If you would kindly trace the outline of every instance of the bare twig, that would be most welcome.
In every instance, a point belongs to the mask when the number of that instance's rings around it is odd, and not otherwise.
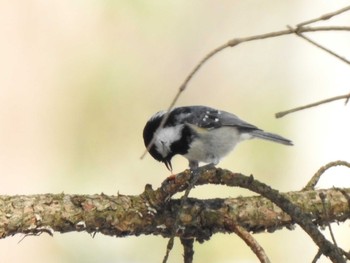
[[[332,167],[339,166],[345,166],[349,168],[350,168],[350,163],[345,161],[338,160],[338,161],[331,162],[321,167],[313,176],[309,181],[306,186],[302,189],[304,191],[309,190],[313,190],[323,173],[327,170]]]
[[[318,22],[322,20],[327,20],[335,16],[350,10],[350,6],[346,6],[348,7],[345,7],[333,12],[325,14],[317,18],[313,19],[297,24],[297,27],[301,27],[312,23]]]
[[[274,117],[279,118],[283,117],[288,114],[298,111],[314,107],[318,106],[322,104],[328,103],[334,101],[343,99],[347,100],[344,102],[347,103],[350,97],[350,93],[348,94],[337,96],[323,100],[317,102],[294,108],[289,110],[276,113]]]
[[[233,47],[239,44],[251,41],[265,39],[295,33],[295,30],[289,29],[290,30],[285,30],[273,32],[265,34],[257,35],[249,37],[241,38],[237,38],[230,40],[226,43],[216,48],[210,52],[199,62],[185,79],[185,80],[181,85],[178,92],[172,102],[170,108],[172,108],[181,94],[186,88],[189,82],[202,66],[206,62],[215,55],[225,49],[229,47]],[[344,30],[346,31],[350,31],[350,27],[339,27],[335,26],[325,27],[304,27],[306,25],[317,22],[323,20],[327,20],[335,16],[350,10],[350,6],[349,6],[330,13],[325,14],[317,18],[310,20],[305,21],[298,24],[297,23],[298,33],[321,31],[340,31]]]
[[[276,31],[272,32],[263,34],[240,38],[235,38],[230,40],[226,43],[216,48],[210,52],[199,62],[185,79],[185,80],[181,85],[178,92],[172,102],[170,107],[173,107],[177,101],[182,92],[186,89],[188,84],[193,77],[206,62],[215,55],[220,52],[227,48],[236,46],[240,44],[252,41],[265,39],[277,37],[285,35],[294,34],[296,29],[290,28],[286,30]],[[350,27],[339,26],[335,26],[323,27],[298,27],[298,32],[300,33],[322,31],[350,31]]]
[[[194,239],[192,238],[187,239],[183,238],[181,238],[181,244],[183,245],[184,249],[184,263],[191,263],[193,262],[193,258],[194,252],[193,247]]]
[[[336,248],[339,249],[333,232],[332,229],[330,222],[327,222],[329,218],[328,211],[326,205],[326,196],[325,194],[321,192],[319,195],[320,198],[322,202],[323,212],[324,210],[324,215],[326,219],[327,225],[329,229],[330,234],[333,242]]]
[[[236,233],[250,248],[262,263],[269,263],[271,262],[268,257],[263,248],[257,241],[246,229],[241,226],[236,222],[234,222],[231,220],[226,220],[226,222],[230,229]]]
[[[301,38],[302,38],[308,42],[319,48],[328,53],[332,55],[349,65],[350,65],[350,61],[341,56],[337,54],[331,50],[323,46],[307,37],[303,34],[299,32],[300,26],[298,29],[298,26],[295,30],[295,34]],[[288,26],[289,29],[292,29],[292,27]]]
[[[316,263],[318,260],[322,255],[322,251],[319,249],[312,261],[312,263]]]
[[[171,237],[168,242],[167,245],[166,252],[164,257],[162,263],[166,263],[168,259],[169,256],[174,244],[174,237]]]
[[[297,27],[300,31],[298,31],[302,33],[309,32],[326,31],[349,31],[349,29],[350,27],[346,26],[315,26],[313,27]]]
[[[320,198],[322,202],[322,205],[325,217],[326,220],[325,220],[329,230],[331,237],[336,248],[339,252],[340,253],[344,255],[347,259],[350,259],[350,255],[349,252],[344,251],[343,249],[338,246],[332,229],[331,224],[329,221],[329,215],[328,210],[326,204],[326,197],[325,193],[321,192],[319,195]]]
[[[312,263],[316,263],[320,258],[322,255],[322,251],[319,249],[314,258],[312,261]],[[347,252],[340,248],[338,248],[348,260],[350,259],[350,255],[349,252]]]

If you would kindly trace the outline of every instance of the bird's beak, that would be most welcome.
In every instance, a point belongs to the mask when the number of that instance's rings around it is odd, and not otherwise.
[[[165,160],[164,162],[167,168],[171,173],[172,171],[172,165],[170,160]]]

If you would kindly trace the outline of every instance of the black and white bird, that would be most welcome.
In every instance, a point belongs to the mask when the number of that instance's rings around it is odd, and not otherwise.
[[[263,131],[255,126],[240,119],[235,115],[225,111],[219,110],[204,106],[189,106],[175,108],[171,110],[163,127],[159,128],[163,118],[167,112],[161,111],[153,115],[144,127],[143,133],[144,143],[152,157],[157,160],[164,163],[169,170],[172,170],[171,159],[178,154],[183,156],[188,159],[190,168],[193,169],[198,168],[199,162],[208,163],[216,165],[224,157],[240,142],[247,139],[258,138],[275,142],[287,145],[293,145],[291,141],[279,135]],[[149,149],[149,146],[153,139],[153,144]]]

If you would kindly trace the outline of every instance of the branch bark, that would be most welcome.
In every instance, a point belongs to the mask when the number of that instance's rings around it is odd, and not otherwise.
[[[19,233],[36,235],[43,232],[50,233],[56,231],[62,233],[76,231],[85,231],[92,234],[99,233],[107,235],[121,237],[129,235],[161,235],[165,237],[170,237],[175,219],[180,207],[180,200],[170,200],[164,203],[157,202],[168,194],[161,188],[154,190],[148,185],[143,193],[137,196],[129,196],[125,195],[109,196],[103,194],[87,195],[52,194],[30,195],[0,196],[0,238],[5,238]],[[283,227],[293,228],[294,221],[276,205],[264,197],[258,196],[201,200],[190,197],[179,214],[181,230],[176,233],[179,237],[188,238],[193,237],[200,241],[208,240],[213,233],[233,233],[232,227],[226,223],[231,221],[243,226],[247,231],[255,233],[263,231],[272,232]],[[348,200],[350,189],[346,188],[340,189],[329,189],[289,192],[283,195],[310,216],[316,225],[324,225],[328,222],[339,222],[350,218],[350,212]],[[320,196],[321,192],[324,196],[329,215],[324,215],[323,205]],[[175,187],[176,183],[171,183],[170,187]]]

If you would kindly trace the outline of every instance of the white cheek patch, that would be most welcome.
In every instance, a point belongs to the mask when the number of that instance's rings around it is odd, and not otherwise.
[[[176,126],[166,127],[156,132],[155,137],[155,143],[156,149],[164,158],[169,154],[172,143],[181,139],[181,133],[184,125],[178,125]]]

